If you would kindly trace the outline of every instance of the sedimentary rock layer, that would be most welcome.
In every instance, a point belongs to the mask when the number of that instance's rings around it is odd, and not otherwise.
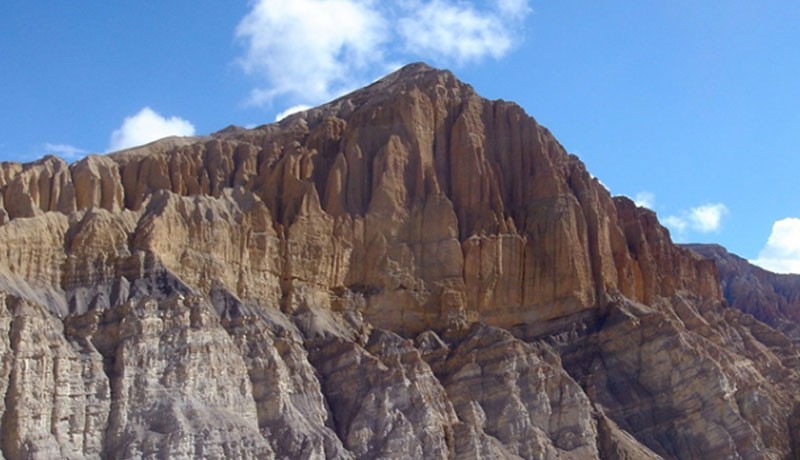
[[[109,238],[131,234],[130,242],[111,241],[102,249],[75,242],[71,259],[78,265],[90,257],[144,251],[192,286],[208,292],[216,283],[242,299],[273,305],[283,298],[285,308],[293,309],[306,300],[321,301],[332,292],[366,292],[366,316],[376,324],[409,334],[446,324],[454,316],[504,327],[553,319],[595,307],[615,292],[644,303],[685,290],[710,298],[721,298],[713,265],[673,245],[653,214],[622,198],[613,199],[576,157],[568,155],[554,137],[513,103],[486,100],[448,73],[413,64],[369,87],[324,106],[254,130],[226,129],[207,138],[171,139],[105,157],[91,156],[69,166],[53,156],[28,165],[3,163],[0,185],[7,218],[36,217],[53,211],[70,217],[90,208],[79,227],[98,227],[97,218],[121,230]],[[82,283],[71,268],[34,261],[31,268],[22,263],[11,270],[27,279],[57,276],[45,284],[62,289],[107,282],[127,273],[104,273]],[[100,214],[103,209],[114,215],[138,216],[137,228],[130,229],[130,221]],[[33,274],[54,267],[64,273]]]
[[[797,454],[800,408],[796,391],[800,353],[793,339],[748,315],[727,307],[714,262],[673,244],[654,213],[610,193],[542,127],[513,103],[485,100],[451,74],[417,63],[326,105],[254,129],[228,128],[206,137],[169,139],[107,156],[91,156],[70,165],[52,156],[30,164],[0,163],[0,371],[0,451],[5,458],[599,458],[785,458]]]
[[[731,306],[750,314],[759,320],[779,330],[800,344],[800,275],[782,274],[773,273],[751,264],[747,260],[730,253],[721,246],[692,244],[684,246],[697,253],[714,261],[719,271],[723,294]]]

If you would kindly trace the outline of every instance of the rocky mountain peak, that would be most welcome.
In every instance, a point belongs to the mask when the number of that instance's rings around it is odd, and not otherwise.
[[[155,224],[136,227],[130,241],[143,243],[126,251],[142,250],[180,279],[202,277],[190,285],[206,293],[215,285],[244,300],[267,293],[249,286],[268,286],[272,301],[292,310],[313,298],[315,303],[335,293],[367,288],[367,318],[402,334],[447,326],[454,315],[469,322],[477,320],[504,327],[518,327],[600,309],[617,294],[642,302],[687,291],[709,299],[721,299],[714,266],[670,244],[668,234],[651,214],[622,199],[615,200],[555,138],[516,104],[483,99],[449,72],[414,63],[340,99],[254,130],[227,130],[206,138],[171,138],[105,157],[90,156],[70,166],[49,160],[21,168],[6,166],[3,204],[8,219],[37,216],[53,210],[66,215],[96,206],[111,212],[128,210]],[[305,258],[289,263],[285,252],[271,269],[274,281],[235,280],[224,273],[230,253],[217,262],[218,272],[187,270],[183,242],[173,236],[177,224],[191,231],[198,223],[218,224],[186,214],[191,207],[202,213],[231,188],[253,196],[265,210],[260,221],[278,236],[280,248],[299,237],[298,248],[312,243],[323,264]],[[64,283],[69,277],[58,275],[62,281],[46,288],[65,291],[52,302],[58,312],[75,303]],[[162,191],[171,193],[176,207],[147,205]],[[239,250],[233,257],[250,257]],[[237,202],[227,214],[236,215]]]
[[[450,71],[434,68],[422,62],[408,64],[381,78],[369,85],[343,97],[362,100],[371,97],[380,97],[380,95],[390,98],[400,92],[407,91],[414,87],[423,90],[430,90],[437,86],[441,86],[447,89],[458,89],[470,86],[462,82]]]
[[[434,98],[437,91],[440,96],[451,94],[463,96],[475,95],[474,91],[471,86],[461,81],[451,71],[434,68],[424,63],[419,62],[406,65],[366,86],[349,93],[319,107],[289,116],[279,123],[283,126],[288,126],[300,119],[313,123],[327,116],[336,116],[342,118],[348,118],[353,111],[370,106],[382,105],[392,107],[398,98],[408,97],[409,93],[419,92]]]
[[[0,327],[1,435],[0,450],[5,458],[136,458],[160,456],[222,458],[783,458],[796,453],[800,406],[795,392],[800,353],[789,337],[725,304],[715,263],[673,243],[655,215],[623,197],[613,198],[551,134],[514,103],[485,100],[449,72],[414,63],[337,100],[254,129],[228,128],[206,137],[170,138],[107,156],[90,156],[70,165],[53,158],[29,164],[0,163]]]
[[[399,85],[407,85],[416,84],[420,86],[430,86],[432,82],[441,82],[450,86],[460,86],[465,84],[456,78],[454,74],[448,70],[435,68],[423,62],[415,62],[403,66],[381,78],[374,83],[377,87],[390,88]],[[356,92],[370,89],[373,85],[369,85]]]

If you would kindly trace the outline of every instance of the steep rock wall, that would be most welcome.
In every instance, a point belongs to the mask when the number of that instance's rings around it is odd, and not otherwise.
[[[618,293],[645,303],[686,290],[711,298],[722,298],[712,265],[670,243],[668,234],[651,214],[623,199],[615,199],[587,173],[581,161],[567,154],[553,136],[512,103],[484,100],[450,74],[415,64],[371,86],[329,104],[255,130],[226,129],[208,138],[171,139],[106,157],[90,156],[70,166],[52,156],[30,165],[3,164],[3,206],[9,218],[37,216],[49,210],[64,213],[98,207],[113,213],[126,209],[144,216],[134,232],[132,251],[146,250],[190,285],[208,290],[219,283],[238,297],[274,304],[280,295],[285,308],[292,309],[302,302],[324,302],[330,294],[348,291],[366,294],[366,317],[377,324],[408,334],[446,325],[455,317],[504,327],[562,317],[606,303],[608,294]],[[208,209],[208,197],[228,197],[228,212]],[[165,192],[195,199],[187,201],[168,197]],[[30,269],[13,270],[28,279]],[[74,281],[71,265],[64,277]],[[247,215],[257,205],[259,217]],[[193,248],[177,247],[191,240]],[[261,249],[240,246],[261,245]]]
[[[414,64],[366,88],[321,107],[251,130],[231,127],[207,137],[169,139],[109,156],[91,156],[71,165],[52,157],[29,164],[0,163],[0,389],[0,452],[4,458],[389,458],[702,459],[706,458],[783,459],[798,455],[800,352],[792,337],[724,304],[715,264],[673,244],[653,213],[622,197],[613,198],[549,133],[513,103],[485,100],[449,73]]]

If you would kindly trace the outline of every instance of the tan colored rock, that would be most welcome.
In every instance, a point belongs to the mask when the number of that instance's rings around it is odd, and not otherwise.
[[[22,166],[21,170],[13,174],[14,168],[9,168],[3,175],[8,175],[4,186],[4,203],[5,209],[10,218],[34,216],[46,211],[57,211],[63,213],[68,213],[76,210],[75,199],[75,192],[67,163],[62,160],[52,156],[48,156],[40,160]]]
[[[4,166],[4,205],[10,218],[46,211],[98,207],[114,212],[121,207],[138,211],[160,193],[221,198],[227,188],[238,187],[257,195],[269,211],[279,242],[288,248],[287,260],[273,260],[272,273],[280,273],[286,309],[308,301],[325,303],[331,292],[367,290],[367,317],[385,327],[411,334],[446,324],[450,309],[463,310],[463,316],[506,328],[521,322],[546,321],[601,306],[606,292],[620,292],[634,300],[647,302],[688,289],[716,299],[720,294],[712,267],[670,244],[668,235],[653,217],[626,200],[614,200],[550,134],[513,103],[486,101],[450,74],[418,65],[407,67],[369,87],[321,107],[256,130],[225,130],[208,138],[170,138],[106,157],[89,157],[69,168],[52,158],[31,166]],[[177,254],[162,245],[149,249],[190,285],[217,282],[246,299],[257,300],[266,294],[228,267],[226,255],[217,269],[201,259],[182,264]],[[388,312],[398,305],[408,314],[399,317]],[[442,309],[444,295],[451,306]]]
[[[131,249],[156,254],[161,263],[184,282],[207,293],[219,285],[237,295],[247,298],[256,298],[264,305],[276,307],[280,303],[281,245],[274,230],[270,212],[256,196],[240,189],[229,190],[219,198],[198,196],[193,198],[183,197],[167,192],[159,192],[150,199],[134,233]]]
[[[0,228],[0,254],[3,263],[0,273],[5,272],[12,274],[30,285],[42,287],[59,287],[62,279],[62,267],[66,258],[64,250],[64,241],[70,225],[69,220],[65,215],[58,213],[50,213],[31,219],[15,219]]]
[[[3,187],[10,183],[15,176],[23,170],[23,164],[15,162],[0,162],[0,187]]]
[[[126,295],[117,293],[126,276],[132,278],[131,271],[137,274],[143,271],[129,245],[129,238],[135,228],[139,214],[129,211],[112,213],[101,208],[92,208],[77,216],[65,238],[63,249],[65,253],[60,286],[65,293],[69,312],[79,314],[91,309],[106,309],[128,300]]]
[[[613,198],[553,136],[513,103],[485,100],[450,74],[417,63],[326,105],[250,130],[231,127],[207,137],[170,138],[107,156],[91,156],[70,166],[52,156],[31,164],[0,163],[0,337],[0,426],[4,458],[138,458],[162,456],[190,458],[712,458],[790,458],[798,452],[800,350],[783,322],[780,331],[724,304],[715,264],[673,244],[654,214],[623,197]]]
[[[124,194],[118,164],[109,157],[91,155],[69,166],[76,193],[76,205],[78,209],[85,209],[95,207],[100,207],[112,212],[117,212],[125,208],[124,201]]]

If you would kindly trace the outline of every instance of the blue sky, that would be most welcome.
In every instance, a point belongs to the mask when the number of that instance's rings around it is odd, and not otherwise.
[[[0,161],[29,161],[51,152],[73,161],[88,153],[105,152],[172,134],[207,134],[231,124],[246,126],[270,122],[288,108],[317,104],[362,85],[405,63],[421,60],[451,70],[485,96],[515,101],[556,135],[567,150],[580,156],[590,169],[614,194],[628,195],[655,210],[679,242],[714,242],[774,270],[800,272],[800,202],[797,187],[800,153],[800,4],[792,1],[689,1],[625,2],[504,0],[486,1],[432,0],[300,0],[135,2],[131,1],[39,2],[5,0],[0,7]]]

